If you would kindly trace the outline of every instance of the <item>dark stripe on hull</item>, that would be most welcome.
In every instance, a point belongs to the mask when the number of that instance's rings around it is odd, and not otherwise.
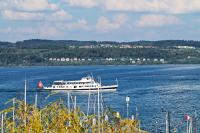
[[[52,90],[60,90],[73,91],[85,91],[88,90],[86,91],[92,90],[90,91],[97,90],[99,89],[97,88],[94,88],[90,89],[41,89],[38,91]],[[101,91],[106,90],[116,90],[117,88],[118,87],[113,87],[111,88],[100,88]]]

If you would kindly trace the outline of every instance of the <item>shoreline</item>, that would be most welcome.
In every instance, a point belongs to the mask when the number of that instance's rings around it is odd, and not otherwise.
[[[117,64],[105,65],[101,64],[91,65],[20,65],[4,66],[0,66],[0,68],[20,68],[35,67],[78,67],[93,66],[183,66],[196,65],[200,65],[200,63],[198,64]]]

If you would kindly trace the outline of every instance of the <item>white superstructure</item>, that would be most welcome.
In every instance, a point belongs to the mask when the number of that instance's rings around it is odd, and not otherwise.
[[[83,77],[81,80],[67,81],[62,80],[56,81],[53,82],[52,86],[48,87],[43,87],[43,90],[63,90],[80,91],[86,91],[90,90],[93,91],[97,91],[99,89],[103,91],[115,91],[117,89],[118,85],[118,83],[115,85],[110,85],[102,86],[101,83],[98,82],[94,80],[94,78],[90,76],[86,76],[88,77]]]

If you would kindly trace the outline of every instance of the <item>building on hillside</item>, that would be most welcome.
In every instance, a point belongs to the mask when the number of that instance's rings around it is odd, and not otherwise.
[[[165,60],[164,59],[160,59],[161,64],[162,63],[165,63]]]
[[[195,47],[193,46],[175,46],[176,48],[181,49],[195,49]]]
[[[59,60],[63,62],[66,61],[65,58],[66,57],[63,57]]]
[[[159,60],[156,58],[154,58],[154,62],[157,62]]]

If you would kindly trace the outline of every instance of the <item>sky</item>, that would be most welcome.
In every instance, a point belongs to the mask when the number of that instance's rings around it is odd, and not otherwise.
[[[108,41],[127,41],[150,40],[200,40],[200,0],[0,0],[0,41],[10,41],[14,42],[29,39],[41,39],[64,40],[85,40]]]

